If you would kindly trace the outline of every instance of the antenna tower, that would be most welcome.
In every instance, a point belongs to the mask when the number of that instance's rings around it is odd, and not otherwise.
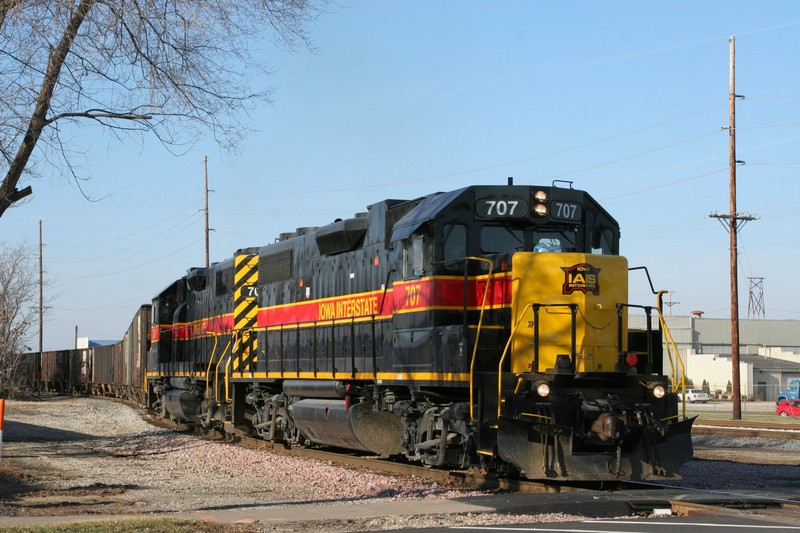
[[[765,319],[765,313],[763,291],[763,277],[748,277],[749,285],[748,318],[761,319]]]

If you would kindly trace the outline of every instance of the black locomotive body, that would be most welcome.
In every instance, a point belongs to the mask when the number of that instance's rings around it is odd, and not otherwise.
[[[192,268],[153,300],[151,346],[147,359],[146,404],[168,417],[228,431],[235,427],[268,439],[295,445],[325,445],[389,456],[403,456],[435,467],[458,468],[480,467],[536,479],[573,480],[626,480],[679,476],[679,467],[691,457],[690,421],[678,416],[677,377],[671,380],[662,369],[661,328],[628,331],[628,265],[619,254],[619,224],[585,192],[563,187],[473,186],[408,201],[388,200],[369,206],[368,212],[318,228],[302,228],[266,246],[239,250],[233,257],[205,268]],[[658,314],[660,309],[643,306],[644,312]]]

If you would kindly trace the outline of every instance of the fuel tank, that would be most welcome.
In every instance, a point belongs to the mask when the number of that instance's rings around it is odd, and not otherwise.
[[[180,420],[194,423],[199,422],[200,404],[200,399],[189,390],[181,389],[176,389],[167,392],[163,398],[164,405],[167,411],[172,417]]]
[[[374,453],[383,456],[388,456],[402,453],[403,424],[399,416],[392,413],[383,411],[375,412],[370,404],[365,403],[349,406],[344,400],[330,399],[304,399],[293,403],[290,409],[294,422],[300,433],[314,443]]]

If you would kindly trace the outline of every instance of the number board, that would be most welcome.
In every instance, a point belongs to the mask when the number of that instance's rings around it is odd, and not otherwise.
[[[576,203],[557,201],[555,200],[551,202],[550,210],[550,214],[553,219],[579,223],[582,219],[582,208],[581,204]]]
[[[499,197],[495,198],[481,198],[476,201],[476,216],[483,218],[524,218],[528,216],[528,203],[524,198],[506,197]]]
[[[253,299],[257,298],[258,294],[258,287],[254,285],[244,285],[239,289],[240,291],[239,297],[245,299]]]

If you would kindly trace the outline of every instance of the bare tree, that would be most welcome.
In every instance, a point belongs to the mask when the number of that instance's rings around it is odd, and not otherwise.
[[[76,128],[91,125],[106,129],[119,140],[153,134],[172,150],[187,146],[208,131],[225,149],[234,148],[244,132],[237,120],[243,110],[270,98],[268,89],[251,90],[250,83],[255,73],[268,73],[265,61],[255,53],[267,37],[290,48],[309,45],[306,32],[307,24],[321,14],[329,0],[0,0],[0,168],[6,173],[0,186],[0,217],[12,205],[31,194],[31,186],[17,187],[24,176],[26,181],[52,170],[77,181],[82,178],[77,160],[81,154],[71,143]]]
[[[9,395],[15,395],[25,390],[33,377],[34,368],[30,368],[32,361],[25,358],[24,353],[31,350],[24,342],[38,317],[38,273],[33,252],[22,245],[12,246],[0,243],[0,390]]]

